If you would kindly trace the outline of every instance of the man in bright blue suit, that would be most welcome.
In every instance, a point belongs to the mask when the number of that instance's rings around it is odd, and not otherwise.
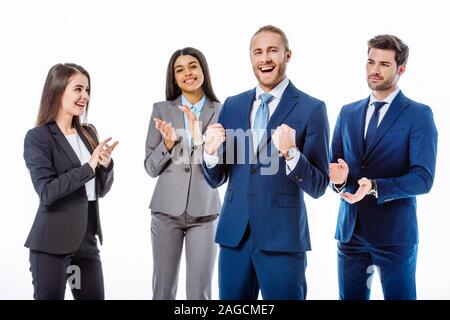
[[[407,98],[399,89],[397,84],[401,75],[405,72],[409,49],[400,39],[391,35],[379,35],[368,41],[368,56],[366,71],[368,85],[372,92],[368,98],[347,105],[342,108],[336,123],[331,148],[330,180],[333,190],[342,193],[336,232],[338,243],[338,261],[339,293],[341,299],[361,300],[370,299],[370,277],[376,269],[379,273],[385,299],[416,299],[415,275],[418,237],[418,231],[416,211],[416,196],[430,191],[434,178],[437,149],[437,133],[431,109],[427,106]]]
[[[257,299],[260,289],[263,299],[305,299],[307,291],[305,275],[306,263],[306,251],[311,249],[306,209],[304,201],[304,192],[314,198],[322,196],[326,190],[329,180],[328,176],[329,128],[325,104],[295,88],[286,76],[286,66],[291,57],[288,41],[283,31],[273,26],[264,26],[255,33],[250,42],[250,55],[254,73],[258,81],[256,88],[226,99],[217,123],[209,126],[205,136],[203,171],[208,183],[215,188],[229,181],[218,223],[216,242],[220,244],[219,263],[219,294],[221,299]]]

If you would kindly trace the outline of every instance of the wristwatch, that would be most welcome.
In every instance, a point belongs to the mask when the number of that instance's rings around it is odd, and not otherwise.
[[[377,185],[376,180],[374,179],[370,179],[372,186],[371,190],[366,194],[368,195],[375,196],[373,197],[378,198]]]
[[[290,148],[285,155],[284,154],[286,160],[288,161],[294,158],[299,153],[299,149],[295,146],[294,146]]]

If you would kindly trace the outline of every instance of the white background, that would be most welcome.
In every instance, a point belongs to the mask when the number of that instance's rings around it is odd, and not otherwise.
[[[27,249],[23,246],[39,203],[23,160],[23,139],[26,131],[34,125],[43,84],[49,68],[58,62],[75,62],[85,67],[91,74],[92,95],[89,121],[96,125],[102,138],[111,136],[121,142],[115,152],[115,181],[111,192],[100,203],[105,242],[101,249],[107,299],[150,299],[152,269],[149,203],[156,180],[146,174],[143,164],[146,133],[153,103],[164,99],[166,65],[173,51],[186,46],[193,46],[203,51],[208,60],[215,90],[222,102],[226,97],[253,88],[256,83],[250,65],[248,47],[251,36],[262,25],[273,24],[283,29],[288,36],[293,54],[288,67],[288,76],[297,87],[326,102],[331,130],[342,105],[369,96],[365,78],[366,44],[368,39],[377,34],[390,33],[397,35],[409,45],[411,53],[407,70],[399,84],[406,96],[432,106],[439,133],[438,159],[434,186],[431,193],[417,198],[420,236],[417,271],[418,299],[450,299],[449,251],[448,247],[450,222],[448,205],[450,173],[447,166],[449,139],[448,82],[450,49],[448,38],[449,22],[447,1],[380,0],[376,1],[325,0],[307,1],[235,1],[109,1],[1,1],[0,8],[0,102],[2,114],[0,170],[0,299],[32,299],[32,288]],[[307,199],[313,251],[308,254],[308,299],[338,299],[335,233],[338,197],[329,190],[320,200]],[[178,298],[185,298],[184,261],[180,271]],[[376,277],[371,298],[378,299],[383,296]],[[217,277],[215,273],[213,298],[218,299]],[[65,297],[72,298],[68,290]]]

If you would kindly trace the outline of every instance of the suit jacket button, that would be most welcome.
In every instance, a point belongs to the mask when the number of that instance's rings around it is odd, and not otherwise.
[[[250,172],[251,170],[251,174],[256,174],[256,169],[255,168],[251,168]]]
[[[190,169],[188,168],[186,168],[184,169],[186,173],[189,173],[190,171]]]

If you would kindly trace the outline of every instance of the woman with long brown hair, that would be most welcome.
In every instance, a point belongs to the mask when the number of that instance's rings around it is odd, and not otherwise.
[[[177,290],[179,266],[184,243],[186,258],[186,297],[193,300],[211,299],[211,284],[217,249],[214,239],[217,218],[221,206],[218,192],[209,186],[203,176],[201,167],[203,148],[202,134],[208,125],[217,121],[221,106],[213,90],[207,63],[203,53],[191,46],[175,51],[172,55],[167,67],[166,86],[166,101],[154,103],[146,143],[145,169],[150,176],[158,179],[150,205],[152,216],[151,230],[153,254],[153,299],[175,299]]]
[[[35,299],[64,299],[66,284],[68,277],[74,299],[104,299],[103,276],[96,235],[102,240],[98,206],[98,198],[102,197],[110,190],[113,180],[113,164],[111,154],[118,142],[109,145],[110,138],[99,143],[96,130],[92,125],[82,123],[82,117],[86,118],[89,104],[91,83],[89,73],[83,68],[75,64],[68,63],[54,65],[49,71],[43,90],[36,126],[27,132],[24,143],[24,158],[30,173],[33,185],[40,199],[39,207],[32,227],[25,244],[30,250],[30,270],[32,274]]]

